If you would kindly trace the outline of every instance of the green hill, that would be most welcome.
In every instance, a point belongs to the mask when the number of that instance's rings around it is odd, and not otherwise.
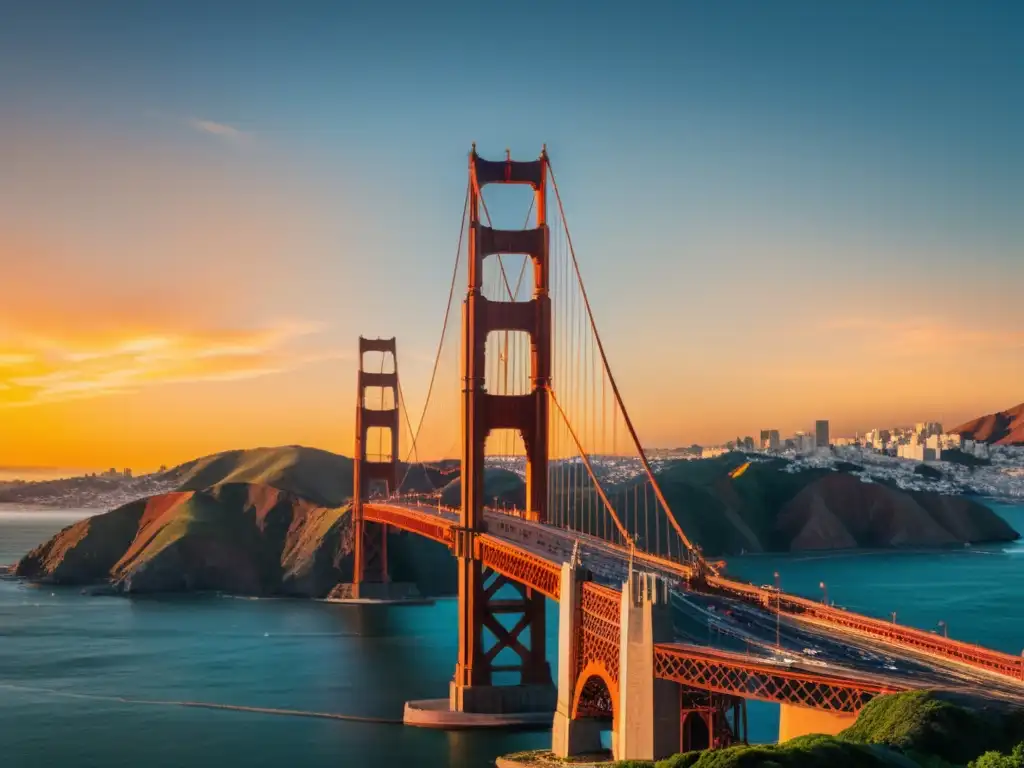
[[[751,461],[743,453],[732,453],[713,459],[669,462],[658,471],[658,481],[682,529],[711,556],[752,552],[863,548],[910,548],[959,546],[966,542],[1011,541],[1019,536],[989,508],[963,496],[944,496],[927,492],[907,492],[885,484],[860,482],[854,465],[788,472],[789,461],[780,458]],[[201,490],[239,483],[271,486],[329,508],[341,505],[352,496],[352,459],[317,449],[288,446],[224,452],[189,462],[169,471],[165,476],[177,480],[179,490]],[[458,475],[451,473],[457,462],[443,462],[445,475],[438,466],[401,468],[400,476],[407,479],[403,490],[441,490],[444,504],[458,506],[461,488]],[[525,507],[525,483],[517,474],[497,467],[485,471],[485,498],[488,502]],[[605,489],[617,507],[632,496],[637,479]],[[570,471],[584,472],[578,465]]]
[[[228,451],[196,459],[168,470],[163,477],[176,479],[179,490],[201,490],[227,483],[261,484],[297,494],[317,503],[330,506],[340,506],[351,497],[353,476],[352,459],[323,450],[298,446],[283,446]]]
[[[39,581],[62,584],[110,584],[117,592],[136,593],[206,590],[251,595],[326,596],[336,584],[351,581],[353,540],[348,507],[324,507],[293,493],[261,484],[221,483],[209,489],[169,493],[143,499],[71,525],[24,557],[14,570],[17,575]],[[449,593],[456,577],[455,564],[445,546],[394,531],[389,538],[389,562],[393,580],[416,582],[425,595]]]
[[[737,554],[741,552],[790,551],[854,548],[909,548],[957,546],[967,542],[1010,541],[1020,537],[1008,524],[990,509],[965,496],[944,496],[933,492],[906,491],[879,483],[865,483],[848,471],[819,468],[793,472],[783,471],[790,463],[784,459],[757,460],[738,471],[748,461],[744,455],[733,453],[715,459],[672,462],[658,472],[658,479],[671,509],[684,530],[710,555]]]

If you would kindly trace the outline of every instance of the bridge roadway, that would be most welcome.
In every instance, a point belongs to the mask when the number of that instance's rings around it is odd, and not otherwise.
[[[671,584],[676,643],[659,648],[753,669],[779,670],[784,676],[806,674],[863,684],[866,689],[898,690],[933,688],[1024,702],[1024,683],[1017,677],[979,667],[955,658],[947,658],[900,643],[791,613],[788,604],[808,601],[783,593],[774,593],[717,576],[710,591],[694,591],[690,583],[691,568],[638,551],[633,553],[635,569],[658,574]],[[594,575],[594,581],[618,592],[628,575],[630,552],[603,539],[529,521],[501,510],[485,510],[489,538],[558,567],[570,560],[576,543],[583,565]],[[397,499],[368,501],[365,514],[370,518],[452,545],[460,510]],[[1000,658],[1006,655],[977,649]],[[785,608],[775,609],[778,600]]]

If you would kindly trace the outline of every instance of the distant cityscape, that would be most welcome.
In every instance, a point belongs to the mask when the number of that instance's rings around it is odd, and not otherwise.
[[[657,450],[651,452],[667,458],[713,458],[735,450],[747,452],[759,452],[791,457],[812,454],[819,450],[852,449],[856,452],[880,454],[920,462],[942,462],[944,454],[955,452],[957,456],[966,453],[981,459],[992,458],[989,444],[963,439],[959,433],[945,433],[940,422],[919,422],[911,426],[901,426],[886,428],[874,428],[861,435],[831,438],[829,420],[816,420],[813,432],[798,431],[791,437],[781,438],[778,429],[761,429],[757,442],[750,436],[737,438],[722,445],[704,447],[693,446],[668,452]]]
[[[813,469],[831,469],[851,472],[865,482],[888,482],[907,490],[930,490],[945,494],[970,493],[1003,498],[1024,498],[1024,446],[993,445],[963,438],[959,433],[947,433],[939,422],[918,422],[911,426],[878,427],[852,436],[832,437],[829,419],[816,419],[812,428],[783,438],[779,429],[759,429],[757,440],[752,436],[739,437],[722,445],[644,449],[650,466],[656,472],[679,460],[711,459],[736,451],[746,455],[747,462],[785,460],[780,470],[789,473]],[[110,508],[145,496],[172,491],[179,485],[178,473],[162,465],[156,472],[135,475],[131,468],[116,468],[52,480],[34,481],[23,479],[0,480],[0,504],[32,504],[55,507]],[[630,482],[645,472],[645,466],[637,454],[593,454],[588,455],[589,469],[602,481],[614,484]],[[525,458],[521,455],[487,456],[487,466],[504,469],[525,478]],[[584,465],[578,455],[551,459],[551,470]]]

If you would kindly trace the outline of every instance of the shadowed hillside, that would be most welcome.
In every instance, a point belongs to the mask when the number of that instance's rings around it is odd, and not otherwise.
[[[963,438],[992,444],[1024,446],[1024,402],[1014,407],[1000,412],[980,417],[954,428],[951,432],[960,434]]]
[[[670,506],[685,531],[709,556],[751,552],[817,550],[856,548],[912,548],[958,546],[967,543],[1016,540],[1018,534],[988,508],[964,496],[943,496],[928,492],[910,492],[879,483],[863,483],[850,472],[858,468],[852,464],[835,471],[821,467],[793,473],[783,471],[791,462],[780,458],[751,462],[743,472],[733,472],[749,461],[743,453],[732,453],[713,459],[670,462],[658,472],[658,478]],[[240,482],[270,485],[326,506],[338,506],[351,498],[352,462],[348,458],[320,450],[298,447],[280,447],[228,452],[193,461],[169,471],[179,476],[182,491]],[[454,461],[443,462],[444,475],[438,466],[414,466],[408,475],[405,490],[443,489],[442,502],[450,506],[459,505],[461,488]],[[525,507],[525,483],[518,475],[505,469],[490,468],[485,471],[485,502]],[[632,482],[606,489],[611,497],[633,497]]]
[[[352,534],[347,507],[326,508],[290,492],[260,484],[222,483],[211,489],[170,493],[143,499],[71,525],[24,557],[15,568],[16,575],[50,583],[83,585],[108,583],[117,592],[134,593],[210,590],[246,595],[326,596],[336,584],[352,580]],[[455,565],[445,546],[395,532],[390,536],[389,551],[392,578],[398,581],[415,581],[427,595],[449,592],[455,580]]]
[[[178,480],[180,490],[136,501],[69,527],[22,559],[15,572],[31,579],[74,584],[108,583],[122,592],[209,590],[258,595],[324,596],[337,584],[352,579],[352,537],[346,503],[351,493],[352,460],[327,452],[295,446],[228,452],[193,461],[169,471],[164,477]],[[793,473],[782,471],[790,463],[782,458],[748,463],[745,455],[732,453],[715,459],[673,462],[657,473],[672,510],[685,531],[709,555],[770,551],[959,546],[964,542],[1009,541],[1019,537],[997,514],[966,497],[903,491],[880,483],[863,483],[848,471],[814,469]],[[455,579],[455,563],[444,546],[395,531],[389,540],[389,563],[393,580],[416,582],[425,595],[450,592]],[[453,507],[459,505],[461,485],[450,461],[444,467],[412,468],[407,488],[443,487],[442,502]],[[513,472],[493,467],[485,472],[486,502],[525,507],[525,482]],[[633,497],[633,481],[608,489],[610,497]]]
[[[856,548],[912,548],[958,546],[966,542],[1011,541],[1019,536],[1005,521],[988,508],[964,496],[944,496],[929,492],[910,492],[878,483],[864,483],[848,472],[825,469],[810,469],[793,473],[781,471],[790,463],[782,458],[755,462],[733,478],[730,473],[747,461],[745,456],[733,453],[716,459],[674,462],[657,473],[665,495],[680,525],[709,555],[736,554],[741,552],[790,551]]]

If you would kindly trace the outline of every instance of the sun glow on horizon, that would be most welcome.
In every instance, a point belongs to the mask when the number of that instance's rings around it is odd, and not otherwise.
[[[487,159],[533,159],[546,142],[558,179],[587,291],[618,386],[644,447],[720,444],[770,427],[791,433],[828,418],[834,436],[915,420],[956,424],[1024,401],[1024,234],[1020,222],[1024,108],[1004,94],[1021,79],[1016,26],[964,3],[954,24],[940,14],[883,15],[879,10],[825,9],[789,21],[785,13],[764,11],[742,35],[733,14],[708,4],[668,4],[639,16],[624,6],[571,15],[581,31],[569,45],[579,65],[552,77],[550,56],[525,56],[522,69],[485,55],[492,22],[431,6],[407,30],[376,6],[365,13],[396,34],[373,44],[338,4],[317,17],[285,6],[197,13],[182,4],[86,11],[69,2],[59,20],[28,5],[1,28],[0,124],[0,465],[154,468],[233,448],[298,444],[352,454],[358,335],[396,337],[405,408],[401,453],[409,451],[431,375],[466,186],[466,154],[474,140]],[[458,455],[460,309],[466,283],[457,283],[443,362],[417,448],[420,459]],[[495,192],[485,192],[497,226],[521,227],[531,196],[525,187]],[[498,13],[513,37],[540,44],[533,14]],[[955,52],[934,44],[959,29],[971,29]],[[495,435],[494,452],[523,450],[513,437]],[[555,377],[554,390],[569,403],[572,384]],[[473,68],[451,52],[474,50]],[[603,29],[617,30],[612,55]]]

